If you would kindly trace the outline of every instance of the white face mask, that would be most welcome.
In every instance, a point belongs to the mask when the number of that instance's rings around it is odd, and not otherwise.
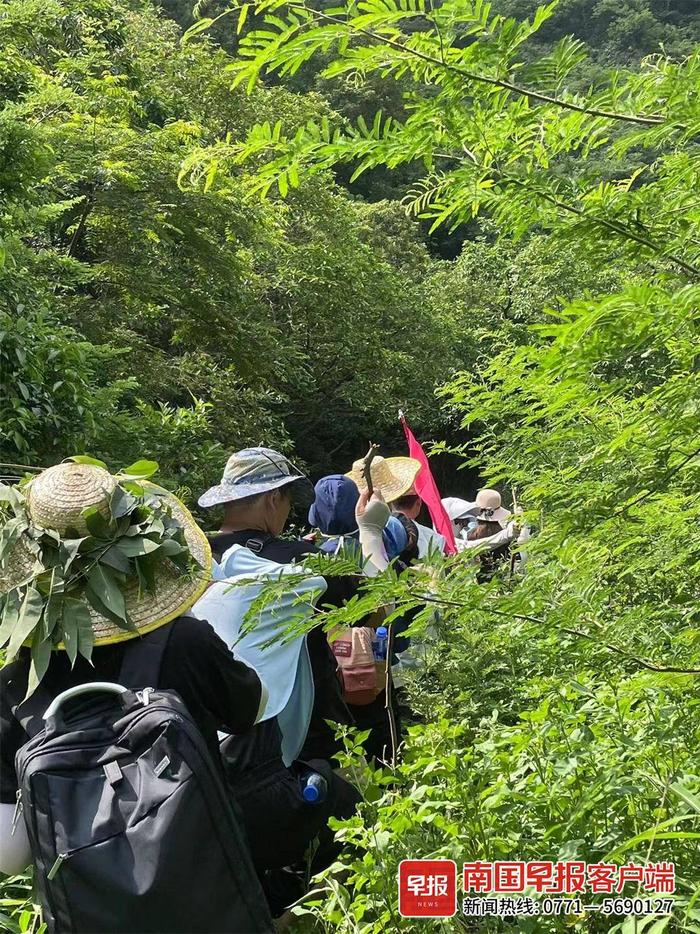
[[[478,525],[476,520],[471,520],[466,528],[462,528],[459,533],[459,537],[464,540],[467,540],[468,533],[474,528]]]

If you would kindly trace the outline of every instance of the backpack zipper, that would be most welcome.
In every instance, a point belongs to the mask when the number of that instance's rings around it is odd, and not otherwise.
[[[112,839],[121,835],[125,831],[118,831],[100,840],[94,841],[58,854],[54,862],[46,875],[46,880],[51,881],[55,878],[64,862],[80,851],[102,844]]]
[[[64,854],[59,854],[49,870],[46,877],[48,881],[53,880],[60,868],[62,864],[70,855],[69,852]]]
[[[19,822],[20,817],[23,811],[23,806],[21,789],[18,789],[16,793],[16,804],[14,809],[11,827],[11,836],[14,836]]]

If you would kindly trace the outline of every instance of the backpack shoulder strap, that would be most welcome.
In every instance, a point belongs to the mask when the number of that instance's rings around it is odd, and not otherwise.
[[[163,658],[172,633],[173,624],[169,623],[127,643],[126,650],[123,657],[119,677],[119,682],[132,690],[139,690],[145,687],[156,687],[159,679]]]
[[[251,536],[245,543],[245,547],[254,553],[259,555],[266,544],[273,540],[274,536],[269,533],[262,532],[258,535]]]

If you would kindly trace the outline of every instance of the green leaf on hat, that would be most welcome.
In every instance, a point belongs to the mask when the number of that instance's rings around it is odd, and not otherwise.
[[[0,626],[0,648],[4,647],[8,642],[17,623],[19,617],[20,603],[19,595],[17,591],[12,591],[5,595],[3,606],[2,619]]]
[[[60,628],[62,624],[64,600],[63,595],[58,589],[50,595],[46,603],[44,610],[44,620],[43,631],[46,638],[50,638],[54,641],[59,641],[60,636]]]
[[[173,539],[165,539],[160,546],[160,554],[169,557],[173,557],[181,554],[184,552],[188,552],[188,549]]]
[[[77,623],[78,635],[78,649],[80,653],[87,661],[91,661],[92,650],[94,645],[94,633],[90,616],[87,606],[81,602],[79,602],[74,612]]]
[[[19,611],[17,622],[12,631],[7,651],[8,660],[14,659],[23,644],[40,622],[44,604],[44,600],[40,592],[31,585],[27,590]]]
[[[79,538],[66,538],[61,540],[59,548],[59,557],[63,565],[64,570],[67,572],[85,540],[84,536]]]
[[[124,480],[121,484],[125,490],[132,494],[136,497],[142,497],[145,492],[144,488],[140,484],[133,480]]]
[[[132,566],[128,556],[125,554],[124,550],[120,548],[119,544],[114,544],[99,558],[100,562],[109,566],[120,572],[128,575],[132,573]]]
[[[51,658],[52,645],[50,641],[43,638],[42,630],[38,628],[35,633],[31,649],[31,661],[28,679],[27,690],[25,699],[33,694],[41,679],[46,672]]]
[[[140,557],[155,552],[160,547],[160,543],[155,542],[148,538],[139,535],[139,537],[125,538],[120,541],[117,546],[122,553],[128,557]]]
[[[99,467],[107,470],[108,468],[106,463],[89,455],[76,455],[66,458],[66,460],[81,464],[85,464]]]
[[[90,662],[94,642],[94,635],[89,610],[84,602],[75,598],[68,598],[64,601],[62,626],[63,632],[63,642],[73,667],[78,652]]]
[[[155,474],[158,470],[158,466],[157,462],[148,460],[139,460],[122,471],[119,476],[131,480],[137,480],[146,479]]]
[[[21,506],[22,500],[15,487],[0,482],[0,503],[6,503],[12,507],[13,509]]]
[[[110,509],[113,518],[118,519],[127,515],[136,506],[137,502],[136,498],[128,492],[121,486],[117,486],[112,493],[110,500]]]
[[[81,512],[88,530],[93,537],[100,539],[109,539],[112,534],[109,522],[101,512],[97,506],[91,506]]]
[[[153,593],[155,589],[155,566],[150,556],[145,556],[136,560],[136,567],[139,580],[139,584],[142,590]]]
[[[78,652],[78,621],[74,614],[66,613],[63,619],[63,643],[71,664],[71,669],[74,665]]]
[[[111,570],[103,565],[95,564],[87,574],[86,595],[93,608],[118,624],[129,628],[129,624],[126,611],[124,596]]]
[[[0,563],[9,554],[17,541],[27,527],[27,523],[25,519],[21,517],[15,517],[5,522],[0,532]]]

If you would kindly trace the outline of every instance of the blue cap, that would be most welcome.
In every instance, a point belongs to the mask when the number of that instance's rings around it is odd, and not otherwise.
[[[388,633],[387,627],[383,626],[379,626],[376,630],[376,634],[379,638],[383,638],[387,637]]]
[[[303,788],[302,795],[305,801],[312,802],[316,802],[319,798],[320,793],[319,789],[316,785],[312,784],[306,784]]]

